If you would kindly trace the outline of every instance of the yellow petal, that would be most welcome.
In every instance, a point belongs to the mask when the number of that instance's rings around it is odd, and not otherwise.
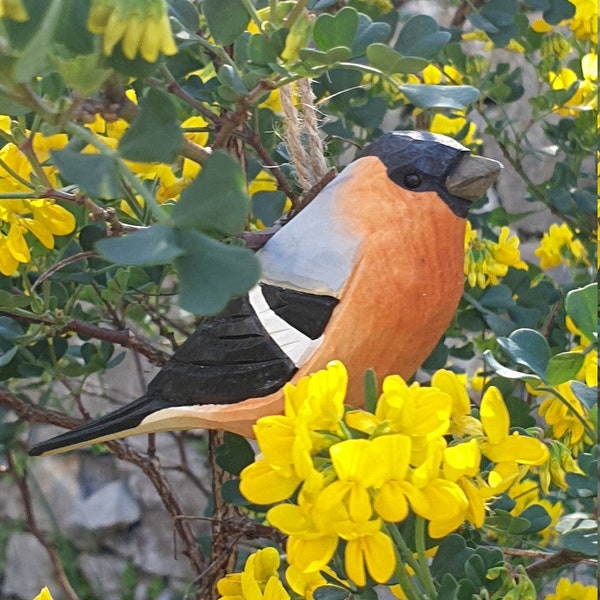
[[[303,539],[292,535],[288,540],[286,549],[289,563],[293,565],[302,572],[312,572],[324,569],[332,558],[338,544],[338,536],[322,535],[309,539]]]
[[[519,464],[536,465],[540,465],[548,460],[549,456],[547,447],[538,439],[513,433],[513,435],[506,437],[500,444],[484,444],[481,451],[493,462],[497,463],[507,461],[514,461]]]
[[[510,417],[502,396],[498,388],[491,386],[486,391],[482,399],[480,409],[480,418],[485,432],[491,444],[497,444],[508,436],[510,424]]]
[[[283,501],[290,497],[302,481],[294,474],[285,477],[275,470],[265,461],[260,461],[251,464],[244,469],[241,474],[240,487],[240,492],[251,502],[258,504],[270,504]]]

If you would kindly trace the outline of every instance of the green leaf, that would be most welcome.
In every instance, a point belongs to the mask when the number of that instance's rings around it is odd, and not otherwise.
[[[479,89],[466,85],[454,86],[436,85],[414,84],[406,84],[399,86],[400,91],[405,94],[411,103],[420,108],[447,108],[461,110],[477,100],[480,94]]]
[[[565,301],[565,310],[581,333],[589,340],[597,339],[597,334],[598,322],[597,315],[598,293],[598,287],[597,283],[593,283],[581,288],[570,291],[567,295]]]
[[[233,43],[245,30],[250,20],[250,16],[241,0],[204,0],[202,7],[212,36],[219,45],[227,45]]]
[[[431,17],[427,15],[417,15],[410,18],[401,30],[394,48],[401,54],[405,56],[418,57],[429,59],[435,57],[450,40],[452,36],[449,32],[439,30],[438,23]]]
[[[527,507],[519,516],[521,518],[527,519],[529,526],[525,531],[521,532],[522,535],[525,535],[538,532],[544,529],[550,525],[552,521],[551,517],[543,506],[536,504],[534,504]]]
[[[359,20],[358,12],[353,7],[344,7],[334,15],[324,13],[319,16],[314,25],[313,32],[313,38],[317,48],[322,51],[326,52],[331,49],[338,47],[351,47],[358,28]]]
[[[53,38],[61,17],[63,8],[63,0],[53,0],[45,13],[44,17],[39,27],[15,63],[13,74],[15,81],[19,83],[26,83],[46,72],[51,67],[52,45]]]
[[[193,33],[197,32],[199,24],[199,16],[198,11],[194,4],[188,0],[169,0],[168,4],[169,14],[174,19],[187,31]]]
[[[597,406],[598,394],[597,386],[589,387],[583,383],[578,381],[571,381],[570,384],[571,389],[579,401],[583,403],[589,411]]]
[[[318,66],[332,65],[338,62],[344,62],[351,58],[351,50],[347,47],[336,47],[326,52],[305,48],[299,50],[299,57],[307,67]]]
[[[364,379],[365,409],[366,410],[374,414],[375,412],[378,396],[378,389],[376,373],[373,369],[369,369],[365,372]]]
[[[263,35],[255,34],[250,39],[248,51],[250,61],[255,64],[266,66],[273,63],[276,63],[280,52],[283,48],[278,44],[274,44]]]
[[[583,365],[584,361],[584,355],[580,352],[565,352],[554,355],[550,359],[547,368],[547,382],[551,385],[556,385],[575,378],[577,374]]]
[[[515,18],[518,8],[517,0],[490,0],[477,12],[469,14],[468,19],[474,27],[486,32],[497,47],[503,47],[513,38],[517,37],[519,33],[519,29],[515,22]]]
[[[119,155],[126,159],[143,162],[173,162],[182,147],[184,139],[174,102],[168,94],[158,89],[150,88],[140,104],[140,111],[122,137],[119,144]]]
[[[561,537],[561,542],[563,547],[576,552],[579,552],[588,556],[597,557],[598,553],[598,534],[597,527],[593,526],[588,529],[577,529],[570,531]]]
[[[370,64],[387,74],[401,73],[406,74],[419,72],[428,65],[428,61],[424,59],[416,57],[409,57],[403,56],[385,44],[379,43],[373,43],[366,49],[366,54]]]
[[[92,198],[115,199],[123,197],[124,191],[118,175],[117,160],[113,157],[100,154],[83,154],[66,147],[65,149],[51,152],[52,161],[66,180],[79,186]]]
[[[468,559],[474,552],[472,549],[467,547],[464,538],[457,534],[452,534],[442,540],[438,549],[432,561],[431,568],[431,575],[438,578],[445,574],[450,574],[457,579],[463,578],[465,571],[465,565]]]
[[[500,284],[488,287],[479,300],[479,303],[483,306],[489,308],[507,308],[515,305],[515,301],[513,298],[513,292],[508,286]]]
[[[206,161],[200,174],[182,193],[179,202],[173,207],[172,216],[174,224],[183,229],[195,229],[207,232],[217,232],[227,235],[235,236],[242,232],[249,213],[249,204],[243,172],[238,162],[228,154],[222,151],[215,151]]]
[[[102,84],[108,77],[111,73],[111,70],[98,67],[99,58],[97,54],[89,54],[87,55],[78,55],[74,57],[66,58],[55,56],[53,61],[65,84],[79,93],[84,96],[90,96],[99,89]]]
[[[15,345],[5,351],[2,351],[2,346],[0,346],[0,367],[3,367],[9,364],[14,357],[17,353],[19,347]]]
[[[485,584],[487,569],[482,557],[477,554],[474,554],[467,559],[465,566],[465,572],[466,578],[472,582],[476,588],[481,587]]]
[[[527,519],[515,516],[504,510],[495,508],[492,515],[486,518],[486,524],[498,529],[509,534],[514,534],[519,535],[527,531],[530,525],[529,521]]]
[[[357,33],[352,43],[351,49],[353,56],[360,56],[364,55],[368,46],[376,42],[386,43],[391,36],[392,31],[391,27],[388,23],[380,22],[373,22],[369,16],[359,12],[359,21]]]
[[[223,470],[233,475],[239,475],[243,469],[254,461],[254,451],[248,442],[244,437],[225,431],[224,436],[223,444],[216,448],[215,453],[215,461]]]
[[[96,250],[109,260],[117,264],[127,265],[150,266],[164,264],[170,264],[185,252],[177,243],[177,237],[174,229],[165,225],[156,224],[149,228],[128,235],[115,238],[103,238],[96,243]]]
[[[222,311],[230,300],[245,293],[257,282],[260,275],[260,266],[256,257],[250,250],[242,247],[222,244],[197,231],[179,231],[177,237],[178,245],[185,249],[185,254],[175,259],[175,266],[180,276],[180,304],[182,308],[196,314],[213,315]]]
[[[550,357],[550,351],[548,343],[542,334],[537,331],[530,329],[518,329],[511,334],[508,338],[498,338],[498,342],[508,356],[516,363],[526,367],[532,371],[542,379],[545,380],[547,367]]]
[[[281,217],[286,203],[286,195],[280,191],[262,191],[254,193],[251,200],[252,212],[253,216],[259,219],[267,227],[273,225],[275,221]]]
[[[241,494],[239,487],[239,479],[233,479],[224,482],[220,490],[222,498],[228,503],[238,507],[247,506],[251,503]]]
[[[348,600],[351,596],[350,591],[343,588],[332,586],[326,585],[317,588],[313,591],[312,595],[315,600]]]
[[[498,376],[510,379],[515,379],[535,382],[535,381],[539,382],[540,378],[534,375],[527,373],[525,373],[506,367],[497,361],[490,350],[484,350],[483,356],[486,363]]]
[[[223,65],[219,70],[217,75],[220,82],[224,85],[230,88],[240,96],[244,96],[248,94],[248,90],[236,69],[230,65]]]
[[[31,109],[15,101],[11,98],[1,93],[0,94],[0,114],[5,115],[13,116],[17,116],[29,113]],[[1,65],[0,69],[2,69]]]

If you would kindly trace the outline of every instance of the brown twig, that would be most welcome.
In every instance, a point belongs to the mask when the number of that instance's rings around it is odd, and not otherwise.
[[[528,575],[533,579],[540,577],[550,570],[554,570],[566,565],[580,563],[584,563],[597,566],[597,561],[592,559],[587,555],[563,548],[560,551],[553,555],[535,562],[526,568]]]
[[[42,273],[35,281],[31,287],[31,292],[33,292],[38,286],[55,273],[63,268],[80,260],[83,260],[92,257],[97,256],[97,253],[93,251],[87,251],[74,254],[63,259],[54,264],[54,265]]]

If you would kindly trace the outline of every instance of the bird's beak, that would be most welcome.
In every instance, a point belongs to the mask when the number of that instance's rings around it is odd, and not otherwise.
[[[465,154],[449,176],[447,177],[445,182],[447,190],[453,195],[472,202],[481,198],[489,187],[495,182],[503,167],[501,163],[495,160],[483,157],[470,155]]]

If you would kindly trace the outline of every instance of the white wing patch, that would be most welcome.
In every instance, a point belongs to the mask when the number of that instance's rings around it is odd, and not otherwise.
[[[255,286],[249,293],[249,300],[255,312],[257,317],[270,336],[281,349],[293,362],[297,367],[301,367],[314,353],[321,344],[323,340],[323,335],[316,339],[312,339],[296,329],[276,314],[268,305],[259,286]]]

